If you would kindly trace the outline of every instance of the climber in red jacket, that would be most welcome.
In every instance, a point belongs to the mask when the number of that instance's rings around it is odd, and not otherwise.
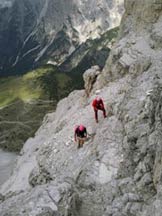
[[[93,99],[92,105],[94,109],[95,115],[95,119],[98,124],[98,110],[99,110],[103,111],[103,115],[105,119],[106,117],[106,112],[102,98],[97,96],[94,100]]]
[[[85,126],[81,125],[78,126],[77,125],[74,131],[74,138],[75,142],[78,141],[78,148],[83,147],[83,145],[87,137],[87,131]]]

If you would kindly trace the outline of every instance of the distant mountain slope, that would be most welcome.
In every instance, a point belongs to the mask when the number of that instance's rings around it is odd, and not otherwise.
[[[49,59],[57,64],[62,63],[65,59],[65,57],[72,53],[78,45],[90,38],[95,38],[107,30],[115,26],[119,25],[120,20],[123,9],[123,0],[118,1],[116,0],[105,0],[101,1],[95,0],[87,0],[89,1],[79,0],[74,1],[72,0],[67,1],[63,0],[21,0],[9,1],[0,1],[0,58],[0,74],[1,76],[21,73],[39,65],[43,62],[44,64],[44,58],[48,60]]]

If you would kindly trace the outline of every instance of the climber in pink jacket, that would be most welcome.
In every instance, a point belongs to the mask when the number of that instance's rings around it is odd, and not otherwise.
[[[106,112],[102,98],[97,96],[93,101],[92,104],[95,114],[95,119],[98,124],[98,110],[99,110],[103,111],[103,115],[105,119],[106,117]]]

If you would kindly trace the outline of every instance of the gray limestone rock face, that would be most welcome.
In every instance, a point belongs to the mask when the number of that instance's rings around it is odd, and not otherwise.
[[[92,67],[86,71],[85,72],[83,75],[83,77],[85,85],[84,84],[85,91],[87,96],[89,96],[93,88],[93,84],[96,82],[97,78],[97,77],[101,72],[99,67],[98,66],[94,66]]]

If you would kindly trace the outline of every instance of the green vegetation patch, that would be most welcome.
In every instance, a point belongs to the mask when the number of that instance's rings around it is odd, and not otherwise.
[[[35,132],[41,124],[43,118],[46,113],[54,111],[57,103],[61,98],[67,96],[72,89],[71,83],[72,78],[64,73],[61,73],[56,67],[47,65],[47,66],[34,70],[24,75],[20,76],[11,77],[5,78],[0,78],[0,148],[6,149],[10,151],[20,151],[25,141],[30,137],[34,136]]]
[[[34,80],[30,79],[31,80],[26,80],[25,75],[21,77],[14,77],[4,78],[0,79],[0,107],[3,107],[11,103],[17,99],[22,99],[20,100],[27,101],[33,99],[38,99],[40,96],[42,91],[41,90],[39,87],[34,85]]]
[[[0,106],[1,108],[6,106],[12,103],[16,100],[18,99],[27,102],[34,100],[40,99],[49,100],[56,100],[61,97],[67,93],[67,86],[71,79],[70,77],[63,73],[58,72],[57,68],[52,66],[46,66],[32,71],[24,75],[20,76],[16,76],[5,78],[1,78],[0,81]],[[64,92],[65,89],[65,94]]]

